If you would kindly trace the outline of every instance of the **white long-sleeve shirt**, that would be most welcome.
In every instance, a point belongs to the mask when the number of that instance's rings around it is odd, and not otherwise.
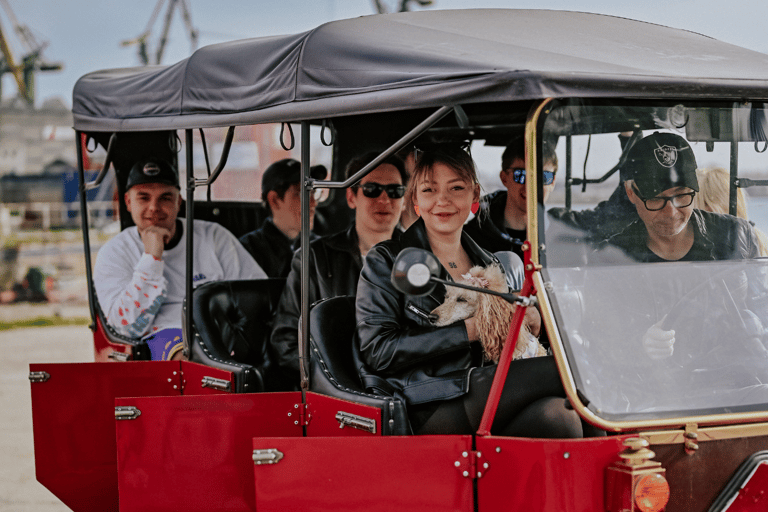
[[[131,337],[141,337],[161,329],[182,327],[181,311],[186,289],[186,223],[182,221],[182,236],[175,248],[163,251],[162,261],[155,260],[153,256],[144,252],[144,246],[136,227],[127,228],[104,245],[97,255],[94,271],[94,284],[100,305],[105,314],[108,324],[121,334]],[[268,277],[233,235],[219,224],[195,219],[193,238],[194,247],[193,268],[193,283],[195,287],[210,281],[256,279]]]

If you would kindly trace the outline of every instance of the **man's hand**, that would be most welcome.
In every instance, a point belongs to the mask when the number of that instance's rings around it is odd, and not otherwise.
[[[145,253],[152,255],[157,260],[161,260],[165,244],[169,242],[172,235],[170,230],[162,227],[152,225],[139,232],[141,238],[144,245]]]
[[[644,350],[649,357],[654,360],[660,360],[672,356],[674,350],[675,334],[675,330],[664,330],[659,327],[664,319],[649,328],[643,337],[642,342]]]

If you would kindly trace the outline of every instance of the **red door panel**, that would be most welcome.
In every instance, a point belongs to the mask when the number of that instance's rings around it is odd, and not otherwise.
[[[605,510],[604,499],[604,481],[606,467],[619,459],[618,454],[625,449],[620,443],[628,436],[611,436],[599,438],[547,440],[497,437],[477,438],[476,443],[478,455],[477,469],[484,474],[478,479],[478,503],[480,512],[490,512],[494,511],[515,512],[543,511],[550,512],[588,512]]]
[[[381,435],[381,409],[319,394],[307,392],[307,410],[310,416],[309,422],[307,426],[307,436],[313,437],[330,436],[364,436]],[[350,426],[340,427],[340,423],[336,418],[339,413],[357,416],[367,423],[371,420],[375,427],[375,434],[368,431]]]
[[[30,372],[45,372],[49,377],[43,382],[31,382],[33,426],[37,480],[74,511],[109,511],[118,509],[115,431],[115,396],[150,396],[179,394],[179,362],[132,362],[123,364],[102,363],[50,364],[30,364]]]
[[[122,398],[115,401],[116,406],[135,406],[141,413],[137,419],[120,421],[116,424],[118,473],[121,512],[184,511],[255,511],[255,498],[252,474],[252,438],[258,436],[302,436],[303,428],[294,424],[288,414],[301,399],[300,392],[285,393],[231,394],[196,396],[134,398]]]
[[[277,463],[254,465],[257,512],[282,512],[292,510],[333,511],[349,510],[372,512],[401,512],[454,511],[471,512],[473,508],[473,486],[471,478],[465,478],[455,464],[471,446],[471,436],[419,436],[397,437],[369,436],[365,437],[289,438],[253,438],[253,450],[278,450],[283,456]]]

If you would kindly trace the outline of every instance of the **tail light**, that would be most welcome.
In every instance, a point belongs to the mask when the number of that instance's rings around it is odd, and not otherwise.
[[[608,467],[606,471],[606,495],[605,500],[607,512],[659,512],[663,511],[669,500],[670,491],[668,483],[664,475],[665,470],[660,463],[651,460],[656,454],[648,448],[649,444],[647,440],[638,437],[625,440],[623,444],[627,448],[620,454],[621,460]]]

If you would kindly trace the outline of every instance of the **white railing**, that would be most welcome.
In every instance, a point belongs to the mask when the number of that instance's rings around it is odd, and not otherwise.
[[[29,202],[27,203],[6,203],[0,206],[0,235],[7,236],[28,227],[35,229],[49,230],[53,227],[81,227],[80,202],[65,203]],[[117,204],[111,201],[88,201],[89,223],[94,227],[100,227],[117,219]]]

